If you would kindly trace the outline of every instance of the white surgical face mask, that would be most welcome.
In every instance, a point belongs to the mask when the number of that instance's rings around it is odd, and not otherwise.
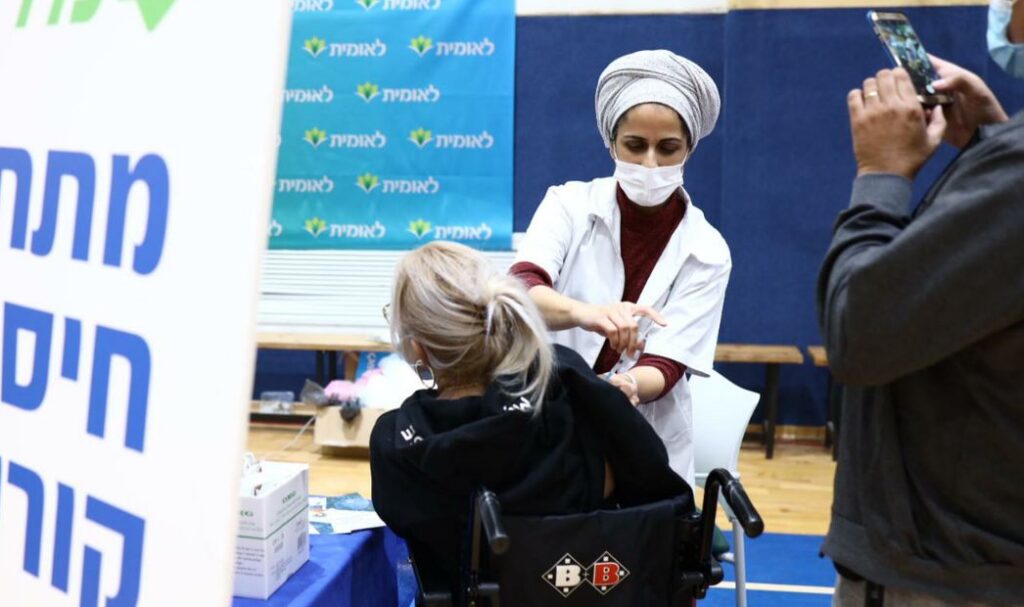
[[[650,168],[644,166],[615,159],[615,178],[629,199],[638,205],[646,207],[658,206],[666,201],[672,194],[684,184],[683,163],[669,166]]]

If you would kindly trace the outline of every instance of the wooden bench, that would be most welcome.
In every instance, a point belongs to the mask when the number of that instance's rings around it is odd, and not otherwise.
[[[828,360],[826,351],[823,346],[808,346],[807,349],[808,353],[814,365],[818,367],[828,367]]]
[[[765,452],[767,460],[774,457],[775,435],[778,413],[778,393],[780,364],[801,364],[805,361],[802,352],[795,346],[785,345],[719,344],[716,349],[715,362],[764,364],[766,368],[766,379],[761,401],[764,405],[765,418],[763,423]]]
[[[828,411],[826,424],[825,447],[831,447],[833,461],[837,458],[839,435],[839,414],[841,403],[841,390],[829,371],[827,387],[827,407]],[[808,346],[807,351],[815,367],[828,368],[829,364],[826,349],[821,346]]]
[[[261,408],[261,401],[255,400],[250,403],[250,422],[263,422],[287,424],[301,424],[316,416],[317,407],[300,402],[296,402],[292,403],[291,411],[266,411]]]
[[[372,335],[353,335],[349,334],[300,332],[293,333],[279,332],[259,332],[257,336],[257,347],[262,349],[314,351],[315,355],[317,381],[323,386],[336,378],[337,360],[337,352],[345,352],[354,355],[346,363],[346,376],[350,379],[354,379],[355,366],[358,362],[358,353],[363,352],[390,352],[392,348],[390,342],[383,341]]]
[[[317,373],[318,380],[324,385],[334,378],[338,352],[345,352],[357,357],[359,352],[388,352],[392,350],[391,344],[373,336],[330,333],[312,333],[260,332],[257,337],[257,347],[266,349],[315,351],[316,355]],[[715,362],[761,364],[766,365],[766,380],[762,401],[765,410],[764,441],[767,459],[774,456],[775,430],[777,421],[779,368],[780,364],[801,364],[805,361],[802,353],[796,346],[784,345],[719,344],[716,349]]]

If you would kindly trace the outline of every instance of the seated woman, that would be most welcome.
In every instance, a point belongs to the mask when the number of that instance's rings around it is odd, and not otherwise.
[[[422,374],[432,375],[436,384],[409,397],[399,409],[380,416],[370,440],[373,503],[381,518],[406,541],[420,560],[427,558],[444,569],[453,585],[457,582],[472,493],[482,485],[497,493],[506,514],[562,514],[641,504],[681,495],[693,500],[690,488],[669,466],[664,443],[619,389],[596,376],[588,364],[569,348],[549,346],[549,336],[538,310],[519,280],[498,273],[480,253],[456,243],[434,242],[406,255],[398,265],[388,318],[395,347]]]

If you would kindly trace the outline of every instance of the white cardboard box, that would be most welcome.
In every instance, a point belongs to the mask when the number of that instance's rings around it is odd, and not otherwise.
[[[308,465],[276,462],[261,462],[262,473],[243,477],[239,524],[236,545],[236,563],[234,581],[234,596],[266,600],[296,571],[309,559]],[[257,497],[252,495],[254,485],[262,485]]]

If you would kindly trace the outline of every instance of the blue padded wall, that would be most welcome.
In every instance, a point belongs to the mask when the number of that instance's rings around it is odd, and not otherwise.
[[[732,249],[734,265],[722,327],[722,341],[809,344],[821,343],[814,310],[815,280],[837,213],[847,205],[851,181],[855,173],[845,96],[881,67],[887,67],[885,54],[867,24],[864,9],[842,10],[812,10],[736,11],[726,18],[726,89],[729,104],[725,124],[721,229]],[[999,70],[986,58],[984,7],[952,7],[905,10],[929,50],[984,74]],[[821,423],[825,409],[821,371],[806,367],[784,369],[781,400],[783,423]],[[947,146],[931,160],[915,183],[918,196],[956,153]],[[1007,102],[1019,108],[1021,95]],[[1005,78],[997,79],[1000,88],[1007,83]]]
[[[724,66],[723,40],[724,20],[722,15],[662,15],[656,16],[522,17],[517,19],[516,90],[515,210],[514,225],[516,231],[525,231],[534,211],[549,187],[571,180],[585,180],[612,175],[614,166],[597,130],[594,106],[594,92],[598,77],[605,66],[618,56],[642,49],[666,48],[696,61],[721,85]],[[716,223],[719,215],[723,134],[717,129],[708,139],[702,141],[686,170],[686,184],[697,205]]]

